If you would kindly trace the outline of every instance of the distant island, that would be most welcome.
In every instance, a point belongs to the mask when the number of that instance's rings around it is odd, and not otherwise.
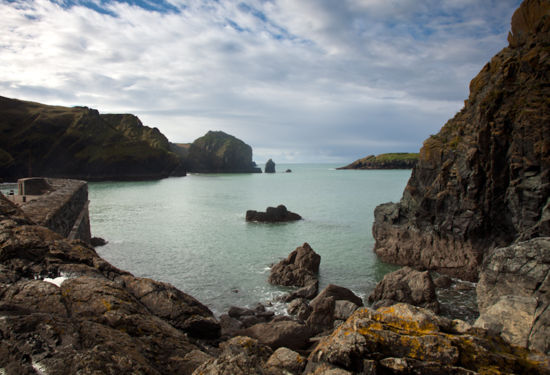
[[[34,102],[0,97],[0,175],[4,181],[14,181],[20,178],[32,176],[43,176],[81,179],[90,181],[99,180],[138,180],[157,179],[173,176],[184,176],[188,172],[216,173],[225,172],[261,172],[252,160],[252,148],[237,138],[223,132],[211,132],[189,144],[172,144],[158,129],[143,125],[137,116],[130,114],[100,114],[97,110],[86,107],[74,107],[52,106]]]
[[[384,153],[386,154],[372,155],[359,159],[348,165],[337,169],[341,170],[346,169],[412,169],[417,164],[419,155],[418,153]]]

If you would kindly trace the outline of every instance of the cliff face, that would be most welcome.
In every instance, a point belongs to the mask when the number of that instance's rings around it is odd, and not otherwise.
[[[187,171],[199,173],[260,173],[261,171],[252,160],[252,148],[248,145],[235,137],[220,131],[209,131],[206,135],[197,139],[189,146],[185,160]]]
[[[372,155],[359,159],[344,167],[338,168],[339,169],[412,169],[418,162],[418,153],[387,153],[389,154]]]
[[[169,143],[165,136],[157,129],[144,126],[136,116],[128,114],[117,115],[111,114],[101,114],[95,110],[84,107],[66,107],[52,106],[0,97],[0,176],[8,181],[31,175],[35,176],[70,177],[90,180],[99,179],[143,179],[167,177],[175,172],[181,163],[179,158],[169,150]]]
[[[388,203],[376,208],[373,232],[376,241],[375,252],[385,261],[431,269],[473,280],[477,278],[478,267],[487,249],[508,244],[515,240],[550,235],[550,61],[550,0],[526,0],[514,14],[508,47],[496,55],[470,83],[470,94],[464,108],[435,135],[426,140],[420,152],[420,157],[399,204]]]

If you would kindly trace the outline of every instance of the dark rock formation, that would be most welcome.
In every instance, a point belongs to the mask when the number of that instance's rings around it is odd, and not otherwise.
[[[339,301],[346,301],[358,306],[363,306],[362,300],[350,290],[346,288],[332,284],[329,284],[322,292],[310,302],[309,307],[311,308],[311,312],[307,318],[306,323],[314,333],[317,333],[332,329],[334,325],[335,320],[340,318],[343,312],[341,311],[336,312],[336,303]]]
[[[475,325],[501,334],[503,338],[515,345],[550,353],[550,237],[534,239],[491,251],[485,258],[477,288],[478,303],[480,311],[480,316]]]
[[[137,117],[129,114],[101,114],[96,110],[84,107],[68,107],[52,106],[0,97],[0,173],[4,179],[14,181],[19,178],[31,176],[68,177],[89,180],[100,180],[151,179],[167,177],[174,174],[181,164],[180,159],[170,149],[168,140],[158,129],[144,126]],[[186,174],[180,170],[180,175]]]
[[[302,246],[298,247],[290,253],[288,257],[272,267],[268,282],[272,284],[290,286],[304,286],[309,284],[313,281],[317,280],[317,275],[319,268],[321,257],[312,249],[308,243],[304,243]]]
[[[44,373],[59,374],[82,373],[156,373],[190,374],[199,364],[200,356],[189,354],[195,351],[204,351],[208,346],[208,339],[219,337],[219,326],[209,309],[192,297],[167,284],[133,276],[114,267],[98,256],[94,249],[79,241],[69,241],[48,229],[34,224],[19,209],[0,194],[0,316],[0,336],[2,340],[0,347],[0,368],[9,373]]]
[[[187,155],[184,159],[186,168],[188,172],[203,173],[261,173],[261,169],[256,166],[252,159],[252,148],[241,140],[233,136],[220,131],[210,131],[205,135],[195,140],[188,148],[185,152],[180,151],[180,155]]]
[[[412,169],[417,164],[419,155],[418,153],[387,153],[389,154],[372,155],[359,159],[348,165],[336,169]]]
[[[479,266],[487,249],[508,245],[517,238],[524,240],[550,234],[550,103],[547,99],[550,95],[550,2],[546,0],[525,0],[514,15],[508,46],[494,57],[470,83],[470,95],[463,109],[435,135],[426,140],[420,152],[420,157],[399,204],[385,204],[376,208],[373,233],[376,240],[375,251],[383,261],[405,265],[412,265],[471,280],[477,280]]]
[[[301,220],[303,218],[301,216],[293,212],[287,210],[286,206],[280,205],[276,207],[267,207],[266,212],[260,212],[253,210],[248,210],[246,213],[246,221],[269,222],[284,222]]]
[[[286,168],[285,173],[292,173],[292,170],[291,169],[287,169]]]
[[[275,162],[271,159],[270,159],[266,162],[264,172],[267,173],[276,173],[275,166]]]
[[[287,295],[284,299],[285,302],[289,302],[295,299],[300,298],[311,300],[317,295],[318,291],[319,284],[318,279],[310,282],[305,286]]]
[[[104,246],[107,244],[107,241],[104,239],[100,237],[92,237],[90,240],[90,245],[95,248],[95,247],[99,247]]]
[[[401,302],[429,309],[437,313],[439,312],[439,305],[436,294],[435,285],[428,271],[420,272],[409,267],[405,267],[401,269],[385,275],[382,281],[378,283],[375,289],[368,298],[374,309],[383,306],[390,306],[396,303]]]
[[[487,373],[547,374],[550,363],[547,357],[530,353],[507,344],[497,337],[489,335],[482,330],[470,329],[462,331],[462,325],[434,315],[431,311],[404,304],[398,304],[391,307],[384,307],[375,311],[368,308],[359,309],[342,325],[329,336],[321,340],[308,357],[308,362],[304,373],[337,374],[467,374]]]

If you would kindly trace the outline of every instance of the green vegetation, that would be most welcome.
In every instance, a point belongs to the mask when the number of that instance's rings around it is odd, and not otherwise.
[[[376,156],[372,155],[359,159],[344,167],[338,168],[339,169],[412,169],[416,164],[419,157],[419,153],[384,153]]]
[[[96,110],[85,107],[61,107],[0,97],[0,173],[6,181],[28,176],[29,172],[36,176],[67,177],[87,179],[123,179],[162,178],[182,170],[180,157],[171,151],[169,142],[158,129],[144,126],[136,116],[129,114],[101,114]]]

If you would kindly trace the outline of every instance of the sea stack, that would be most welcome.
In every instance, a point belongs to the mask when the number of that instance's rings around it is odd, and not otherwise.
[[[270,159],[266,162],[265,167],[265,173],[274,173],[276,172],[275,167],[275,162],[271,159]]]
[[[375,251],[383,261],[433,270],[470,280],[477,280],[481,262],[490,249],[511,244],[514,240],[523,240],[550,235],[550,73],[550,1],[526,0],[514,14],[508,40],[510,45],[496,55],[470,83],[470,94],[463,109],[444,125],[440,132],[426,140],[420,152],[419,160],[405,189],[400,203],[387,203],[376,208],[373,232],[376,241]]]

